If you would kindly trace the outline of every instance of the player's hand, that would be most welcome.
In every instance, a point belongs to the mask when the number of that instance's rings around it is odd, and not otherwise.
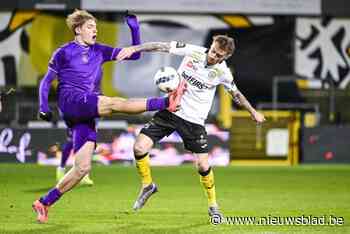
[[[259,124],[264,122],[266,120],[263,114],[259,112],[255,111],[251,114],[252,119],[257,123]]]
[[[130,57],[133,53],[137,52],[135,48],[133,47],[127,47],[125,48],[124,48],[118,53],[117,58],[118,61],[121,61]]]
[[[38,115],[38,117],[42,120],[50,122],[51,121],[53,116],[52,112],[48,111],[49,112],[40,111]]]
[[[139,25],[136,15],[132,14],[127,11],[126,10],[126,14],[125,16],[126,22],[130,28],[134,28],[139,27]]]

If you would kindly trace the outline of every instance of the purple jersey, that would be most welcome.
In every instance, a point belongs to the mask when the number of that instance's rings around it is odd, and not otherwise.
[[[57,75],[59,83],[58,88],[58,92],[59,98],[73,92],[90,93],[100,93],[100,83],[102,76],[102,65],[104,62],[113,60],[120,51],[120,48],[114,48],[109,46],[96,43],[90,46],[83,46],[74,41],[72,41],[57,49],[54,53],[49,63],[49,69],[55,72]]]
[[[97,110],[97,97],[100,93],[100,86],[102,75],[102,65],[104,62],[113,60],[121,50],[120,48],[115,48],[97,43],[90,46],[83,46],[74,41],[72,41],[64,45],[55,51],[49,63],[49,69],[57,74],[58,82],[58,105],[64,119],[73,119],[76,121],[89,119],[98,117]]]

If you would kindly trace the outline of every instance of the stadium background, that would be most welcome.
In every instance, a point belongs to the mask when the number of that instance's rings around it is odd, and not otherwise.
[[[228,62],[239,88],[257,109],[264,111],[268,119],[265,125],[256,126],[246,113],[233,104],[219,87],[208,121],[207,129],[209,134],[211,165],[226,166],[218,177],[226,182],[225,175],[235,171],[248,181],[253,170],[233,167],[229,165],[282,166],[274,168],[256,169],[257,173],[264,173],[270,169],[274,175],[270,179],[285,175],[303,190],[310,185],[292,176],[293,171],[301,174],[301,180],[308,178],[308,171],[316,171],[313,178],[327,180],[327,175],[331,176],[329,183],[337,181],[337,188],[324,187],[326,191],[333,193],[332,198],[338,198],[340,210],[333,209],[340,215],[347,216],[345,203],[349,203],[349,132],[350,112],[348,106],[350,99],[350,2],[344,0],[280,1],[275,0],[257,1],[199,1],[192,0],[184,2],[148,1],[123,1],[117,4],[113,0],[35,1],[18,1],[0,2],[0,90],[15,88],[17,93],[6,98],[0,118],[0,167],[3,175],[14,175],[18,167],[25,175],[30,176],[36,174],[32,164],[47,165],[57,165],[60,159],[49,150],[54,145],[63,143],[65,139],[65,126],[57,117],[53,123],[45,123],[37,120],[38,94],[38,85],[46,70],[52,51],[73,37],[65,25],[65,16],[75,8],[82,8],[91,11],[98,19],[99,41],[119,47],[128,46],[131,39],[128,29],[123,21],[123,15],[126,9],[136,13],[141,24],[141,41],[166,41],[177,40],[209,47],[213,35],[222,33],[235,37],[237,49],[234,55]],[[101,90],[107,95],[129,97],[155,96],[160,94],[153,82],[153,75],[159,67],[167,65],[176,67],[182,58],[162,54],[144,53],[139,61],[105,64]],[[94,156],[94,163],[105,165],[117,164],[118,169],[122,165],[133,165],[132,145],[135,136],[145,122],[150,119],[152,112],[137,116],[117,115],[99,122],[99,143],[107,149],[103,154]],[[167,138],[152,151],[151,165],[170,165],[189,164],[195,159],[183,149],[177,133]],[[10,178],[2,177],[2,184],[10,188],[13,182]],[[54,107],[55,93],[54,87],[50,94],[50,101]],[[290,188],[290,198],[299,192]],[[47,167],[43,173],[49,174],[53,167]],[[105,169],[97,167],[97,171],[103,174]],[[7,207],[7,199],[0,202]],[[12,196],[4,190],[3,196]],[[276,182],[273,186],[285,186]],[[7,220],[3,218],[2,223],[6,225]],[[168,169],[177,174],[176,169]],[[262,184],[260,193],[265,189]]]
[[[316,3],[300,3],[285,13],[284,5],[271,5],[264,14],[229,14],[221,9],[219,4],[213,13],[198,9],[200,14],[173,14],[158,9],[151,13],[140,7],[134,9],[141,21],[142,41],[166,41],[177,40],[200,45],[208,46],[213,35],[223,33],[235,37],[237,44],[237,52],[228,62],[236,78],[236,82],[241,90],[258,109],[288,110],[300,113],[301,117],[297,120],[300,124],[298,139],[292,143],[288,136],[282,144],[280,151],[285,154],[274,156],[287,156],[285,148],[297,147],[299,161],[349,161],[343,151],[335,149],[345,147],[340,141],[335,141],[328,147],[321,148],[317,145],[324,145],[329,139],[316,129],[321,125],[332,124],[331,129],[350,122],[350,113],[345,107],[349,100],[350,60],[349,21],[334,3],[333,9],[325,7],[332,15],[317,11]],[[105,0],[105,4],[111,4],[111,8],[99,9],[90,1],[61,3],[33,1],[32,5],[19,1],[17,10],[1,10],[0,54],[2,66],[0,66],[0,87],[13,87],[17,89],[17,94],[8,100],[0,119],[5,124],[15,132],[24,127],[36,128],[46,126],[36,122],[37,102],[37,86],[46,71],[48,61],[54,49],[72,38],[65,24],[65,17],[69,9],[82,5],[95,10],[99,23],[99,41],[116,46],[127,46],[130,41],[129,29],[124,25],[122,14],[112,11],[114,3]],[[160,95],[153,82],[152,78],[158,68],[166,65],[176,66],[182,61],[180,57],[161,54],[144,53],[141,60],[133,62],[109,63],[104,66],[104,77],[102,81],[102,91],[107,95],[115,96],[140,97]],[[231,103],[220,89],[208,121],[230,130],[237,135],[243,135],[238,128],[241,124],[232,125],[231,114]],[[242,157],[243,151],[249,152],[255,141],[260,141],[263,146],[254,151],[262,151],[246,157],[261,158],[266,155],[268,146],[264,136],[254,138],[255,127],[250,123],[243,123],[245,129],[252,128],[246,139],[237,139],[233,136],[232,149],[240,142],[251,142],[246,148],[231,150],[231,158]],[[122,126],[120,130],[126,130],[129,123],[141,124],[150,118],[148,113],[141,117],[120,115],[114,118],[117,122],[108,126]],[[292,134],[285,123],[280,126],[275,118],[276,124],[261,133],[266,136],[273,129],[287,129],[287,135]],[[7,131],[2,131],[2,153],[6,153],[11,141],[6,135]],[[35,133],[27,148],[44,150],[41,146],[33,145]],[[35,161],[38,152],[33,151],[28,161]],[[314,149],[320,149],[311,155],[302,153]],[[307,137],[319,139],[313,145]],[[131,2],[115,10],[133,6]],[[272,15],[265,14],[277,10],[281,13]],[[347,130],[343,128],[336,133],[346,134]],[[55,94],[53,90],[50,100],[54,102]],[[174,11],[181,9],[181,5],[175,5]],[[52,143],[64,141],[56,135],[57,140]],[[12,144],[18,144],[18,140],[13,139]],[[228,157],[227,147],[222,147]],[[315,127],[313,134],[308,127]],[[4,139],[9,140],[8,144],[4,146]],[[66,10],[56,10],[60,7]],[[254,7],[249,10],[254,12]]]

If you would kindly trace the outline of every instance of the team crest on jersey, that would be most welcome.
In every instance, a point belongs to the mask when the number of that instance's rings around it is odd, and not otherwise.
[[[83,63],[88,63],[88,58],[87,54],[82,54],[82,59]]]
[[[89,59],[88,55],[88,51],[87,50],[83,50],[85,51],[82,51],[82,62],[84,63],[88,63]]]
[[[210,79],[214,79],[217,75],[218,74],[214,71],[209,71],[208,76]]]

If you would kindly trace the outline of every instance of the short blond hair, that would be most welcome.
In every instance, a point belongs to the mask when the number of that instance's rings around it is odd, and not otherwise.
[[[234,39],[226,35],[215,35],[217,36],[213,36],[213,42],[219,43],[218,44],[220,49],[221,49],[227,52],[228,57],[229,57],[234,53],[235,49],[235,44]]]
[[[78,26],[79,27],[89,20],[95,20],[93,21],[97,22],[97,20],[93,15],[88,12],[84,10],[75,9],[75,11],[71,14],[67,16],[66,21],[67,25],[71,31],[75,34],[76,34],[75,30]]]

